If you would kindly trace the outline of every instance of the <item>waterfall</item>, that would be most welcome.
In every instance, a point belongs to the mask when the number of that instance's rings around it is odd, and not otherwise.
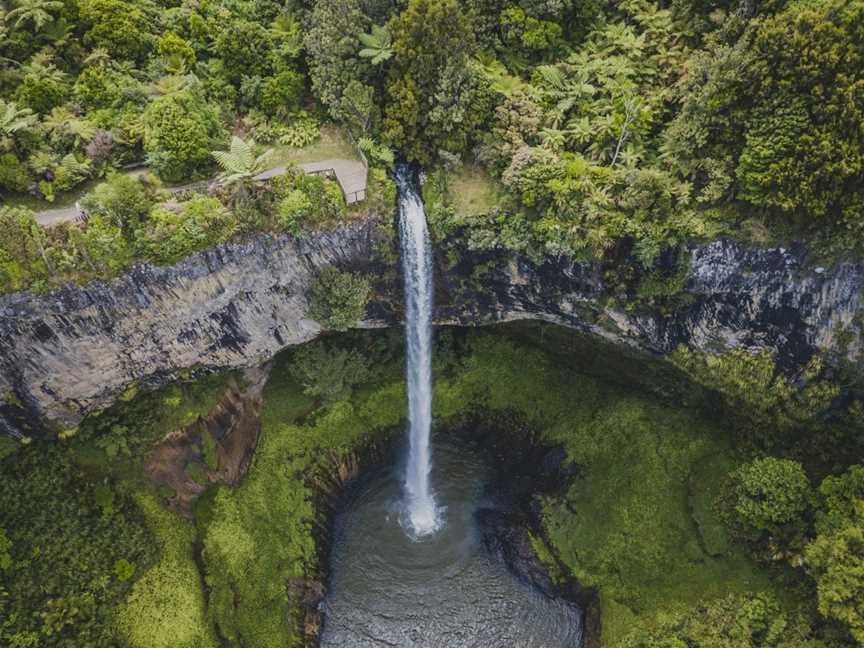
[[[410,170],[404,166],[399,167],[396,178],[399,190],[400,243],[405,292],[406,366],[409,408],[409,451],[405,474],[406,520],[410,532],[416,536],[425,536],[436,531],[440,523],[440,516],[429,482],[431,465],[430,444],[432,385],[431,365],[432,351],[432,334],[433,286],[431,248],[423,204],[412,182]]]

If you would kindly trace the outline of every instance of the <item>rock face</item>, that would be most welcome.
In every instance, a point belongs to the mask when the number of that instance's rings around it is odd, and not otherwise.
[[[259,235],[194,255],[172,267],[141,265],[115,281],[68,287],[46,295],[14,294],[0,297],[0,431],[19,436],[75,427],[85,414],[109,405],[131,384],[161,384],[177,378],[181,371],[256,366],[287,346],[308,341],[320,333],[320,326],[309,318],[305,293],[317,271],[328,265],[368,272],[376,279],[378,295],[361,327],[396,324],[402,295],[391,253],[387,264],[378,253],[393,248],[380,219],[366,218],[298,241],[288,236]],[[626,310],[612,304],[600,270],[595,264],[551,259],[538,266],[511,252],[470,252],[457,242],[439,255],[437,321],[469,325],[530,318],[562,324],[649,352],[664,353],[683,343],[709,353],[731,347],[770,348],[787,368],[802,365],[815,351],[835,351],[857,362],[862,350],[861,318],[864,265],[848,263],[829,269],[807,269],[801,250],[749,249],[724,239],[690,249],[691,271],[681,303],[666,317],[658,309]]]
[[[307,317],[308,306],[305,294],[318,269],[330,265],[365,270],[380,237],[374,219],[349,222],[337,229],[298,241],[287,235],[275,237],[261,235],[194,255],[171,267],[138,266],[126,275],[108,283],[95,282],[83,287],[70,286],[43,296],[22,293],[0,297],[0,428],[15,435],[28,434],[27,425],[36,422],[47,423],[55,430],[75,427],[85,414],[111,404],[130,383],[160,384],[177,378],[180,372],[190,368],[248,367],[261,364],[285,346],[306,342],[320,333],[319,325]]]
[[[842,263],[832,268],[808,267],[803,250],[749,248],[726,239],[686,249],[690,262],[690,273],[683,292],[669,314],[652,307],[625,309],[612,301],[598,265],[565,259],[548,260],[539,266],[516,254],[483,254],[468,256],[445,272],[444,291],[447,299],[441,304],[441,319],[461,324],[520,319],[541,319],[574,328],[653,353],[666,354],[682,344],[707,353],[717,353],[731,348],[768,349],[775,353],[780,366],[791,371],[805,364],[815,352],[832,352],[858,364],[864,351],[864,295],[864,263]],[[472,284],[484,286],[479,292]]]

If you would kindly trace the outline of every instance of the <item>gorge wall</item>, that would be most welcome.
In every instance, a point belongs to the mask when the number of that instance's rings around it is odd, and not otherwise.
[[[298,241],[287,235],[257,235],[194,255],[172,267],[141,265],[112,282],[67,287],[43,296],[23,293],[0,296],[0,431],[17,436],[45,434],[75,427],[85,415],[108,406],[132,384],[159,385],[189,372],[258,365],[283,348],[315,338],[322,329],[308,317],[306,292],[317,271],[328,265],[369,273],[376,282],[376,295],[360,327],[395,325],[401,311],[401,283],[396,272],[391,223],[370,217],[347,222],[332,231],[316,233]],[[470,325],[529,318],[551,321],[652,353],[666,353],[682,343],[711,354],[731,347],[770,348],[787,369],[802,365],[815,352],[834,352],[858,363],[862,350],[862,296],[864,264],[844,263],[830,269],[807,268],[802,250],[750,249],[724,239],[689,249],[691,269],[680,304],[667,316],[657,309],[625,308],[612,299],[597,264],[552,258],[539,265],[508,251],[469,251],[457,240],[438,254],[437,322]]]

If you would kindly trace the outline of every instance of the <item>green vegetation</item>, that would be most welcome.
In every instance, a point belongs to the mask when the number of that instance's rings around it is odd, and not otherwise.
[[[26,289],[41,291],[72,281],[83,283],[92,279],[109,279],[125,271],[136,261],[143,260],[158,264],[175,263],[190,254],[227,241],[239,233],[254,231],[289,232],[299,238],[311,229],[329,226],[346,217],[347,211],[342,193],[335,181],[305,174],[294,165],[266,186],[250,180],[264,166],[261,157],[256,158],[251,144],[235,138],[231,152],[215,152],[224,169],[224,182],[216,196],[192,192],[188,199],[167,201],[168,195],[146,175],[136,177],[114,172],[81,201],[89,216],[86,225],[64,222],[47,229],[39,226],[30,210],[19,207],[0,207],[0,293]],[[395,203],[395,185],[377,169],[372,169],[369,204],[383,213]]]
[[[343,392],[337,401],[334,388],[324,388],[329,406],[322,408],[295,381],[295,358],[303,365],[319,343],[284,354],[276,361],[265,394],[265,406],[262,415],[262,434],[249,474],[237,490],[220,489],[215,498],[203,536],[205,569],[210,603],[210,614],[220,634],[239,645],[260,647],[301,645],[304,631],[303,603],[308,588],[314,590],[321,559],[315,544],[315,530],[320,521],[316,489],[326,490],[341,466],[356,451],[373,443],[402,419],[406,406],[404,389],[399,378],[401,367],[386,344],[358,335],[353,338],[366,349],[364,361],[390,367],[386,382],[381,382],[381,373],[354,398],[347,399],[351,392]],[[356,354],[348,339],[323,347],[325,355]],[[339,375],[335,380],[341,384],[345,379]]]
[[[650,0],[539,2],[500,0],[412,0],[399,4],[328,0],[267,6],[247,0],[220,0],[186,10],[163,0],[81,0],[73,4],[19,1],[4,14],[0,69],[0,190],[19,207],[34,199],[71,205],[70,195],[127,163],[145,161],[152,172],[168,183],[213,176],[217,166],[213,153],[243,141],[251,161],[267,151],[251,144],[274,145],[273,164],[358,156],[340,127],[363,149],[379,177],[400,156],[452,177],[438,189],[437,231],[466,234],[472,248],[513,248],[537,258],[549,254],[613,260],[636,305],[673,309],[687,272],[665,263],[686,241],[732,235],[761,243],[803,238],[826,259],[860,251],[864,139],[860,90],[864,57],[861,3],[842,0],[798,0],[739,5],[728,1],[658,3]],[[41,289],[70,280],[114,276],[138,257],[169,263],[182,254],[221,242],[229,231],[203,232],[199,222],[181,237],[194,238],[163,254],[143,253],[120,224],[100,216],[87,227],[68,225],[46,235],[22,213],[2,212],[2,228],[28,229],[23,246],[0,234],[0,290]],[[304,185],[283,190],[276,205],[270,192],[253,190],[247,182],[259,164],[225,172],[239,191],[221,191],[217,197],[230,209],[237,233],[254,229],[286,229],[296,235],[323,222],[314,212],[322,192]],[[148,210],[141,225],[182,231],[174,217]],[[327,212],[342,211],[330,186]]]
[[[364,317],[367,304],[371,296],[371,283],[369,278],[355,273],[340,271],[332,267],[326,267],[316,276],[309,290],[309,315],[327,329],[338,331],[344,331],[353,326]]]
[[[138,505],[155,536],[160,556],[159,561],[136,581],[128,595],[116,611],[116,632],[131,646],[138,648],[209,648],[215,645],[215,638],[206,618],[204,599],[200,584],[200,577],[193,556],[194,526],[168,510],[151,494],[140,493],[136,495]]]
[[[159,391],[143,391],[84,421],[75,438],[59,443],[38,442],[0,459],[0,632],[0,644],[18,647],[31,646],[114,645],[120,638],[137,648],[180,646],[213,646],[212,633],[204,617],[204,602],[192,553],[193,527],[166,509],[151,485],[143,479],[142,466],[152,446],[167,433],[191,423],[211,409],[223,391],[227,376],[209,376],[193,383],[180,383]]]
[[[807,476],[799,463],[789,460],[766,457],[749,463],[742,466],[732,474],[735,487],[735,513],[746,523],[756,530],[776,533],[779,527],[801,520],[808,507],[811,489]]]
[[[818,478],[826,462],[817,456],[803,464],[784,456],[755,456],[747,447],[735,449],[709,389],[702,396],[647,362],[639,370],[656,394],[633,390],[617,369],[635,361],[605,354],[591,362],[590,348],[550,327],[547,340],[511,327],[491,332],[441,332],[435,351],[435,426],[442,431],[479,416],[500,426],[502,434],[535,433],[542,443],[562,446],[580,472],[562,491],[543,499],[540,534],[531,535],[531,544],[558,580],[565,569],[600,593],[604,645],[649,648],[720,646],[839,648],[860,642],[864,581],[861,577],[864,468],[855,465]],[[165,497],[145,481],[140,469],[149,449],[165,433],[192,422],[214,405],[226,378],[212,377],[155,392],[143,390],[83,424],[78,434],[59,446],[33,445],[5,458],[0,479],[0,580],[4,638],[12,645],[66,645],[69,637],[94,637],[93,642],[122,641],[137,648],[216,645],[221,638],[240,646],[300,646],[323,567],[317,533],[324,520],[319,498],[352,473],[359,454],[399,432],[406,408],[401,339],[397,332],[352,332],[290,350],[276,358],[265,393],[261,433],[249,472],[237,488],[211,484],[194,506],[194,525],[166,509]],[[197,463],[201,484],[209,482]]]

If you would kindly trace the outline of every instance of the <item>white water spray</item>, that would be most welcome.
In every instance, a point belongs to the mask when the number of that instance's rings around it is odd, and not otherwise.
[[[399,188],[400,243],[405,289],[406,312],[405,316],[407,359],[406,367],[409,405],[409,451],[405,478],[407,522],[413,535],[420,537],[434,533],[440,526],[440,513],[429,485],[431,464],[430,445],[432,380],[431,376],[433,287],[431,248],[423,204],[411,181],[408,169],[401,167],[396,175]]]

